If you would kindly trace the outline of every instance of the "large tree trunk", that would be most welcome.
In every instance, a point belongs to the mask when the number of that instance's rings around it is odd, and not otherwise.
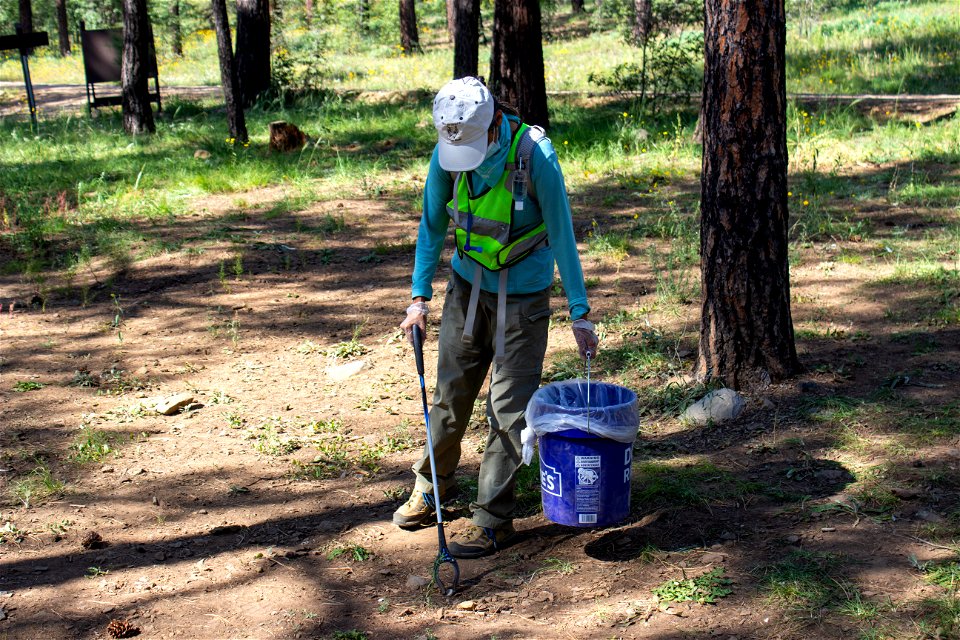
[[[66,6],[66,0],[55,0],[59,50],[61,56],[68,56],[71,52],[70,47],[69,30]]]
[[[31,0],[19,0],[19,23],[22,29],[23,33],[29,33],[33,32],[33,19],[32,4]]]
[[[454,59],[454,79],[468,76],[478,76],[479,36],[480,0],[452,0],[454,7],[454,32],[455,36]]]
[[[579,14],[584,12],[584,0],[571,0],[571,9],[574,14]]]
[[[540,0],[496,0],[494,11],[494,34],[491,58],[491,86],[495,95],[518,108],[525,122],[545,127],[549,125],[543,61]]]
[[[409,54],[422,52],[419,42],[419,37],[417,25],[415,6],[415,0],[399,0],[399,19],[402,51]]]
[[[239,98],[243,107],[250,107],[260,94],[269,89],[271,81],[270,53],[270,33],[271,29],[269,0],[237,0],[236,54],[235,59],[238,80]]]
[[[124,130],[129,134],[135,135],[155,132],[155,123],[149,99],[148,83],[149,61],[149,46],[152,40],[152,32],[150,28],[146,0],[123,0],[123,44],[121,64],[122,113]]]
[[[171,0],[169,9],[170,17],[170,26],[171,48],[173,55],[179,57],[183,57],[183,49],[182,34],[180,14],[180,0]]]
[[[784,0],[707,0],[705,29],[704,130],[701,194],[701,232],[702,314],[697,374],[706,379],[718,379],[735,388],[759,386],[794,375],[798,368],[790,308],[787,230],[788,226],[785,73],[785,29]]]
[[[239,93],[236,64],[232,51],[231,37],[225,0],[212,0],[211,5],[218,46],[218,55],[230,137],[236,143],[245,143],[248,138],[243,109],[239,99]]]

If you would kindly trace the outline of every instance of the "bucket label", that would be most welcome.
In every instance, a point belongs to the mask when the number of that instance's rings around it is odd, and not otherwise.
[[[578,456],[574,457],[577,476],[575,503],[576,510],[581,523],[589,523],[589,518],[595,518],[600,509],[601,481],[602,466],[601,461],[601,456],[597,455],[589,456]],[[583,522],[583,518],[587,518],[587,522]]]
[[[597,513],[581,513],[577,515],[579,524],[597,524]]]
[[[541,488],[544,493],[558,497],[562,497],[562,473],[555,468],[547,464],[541,460]]]

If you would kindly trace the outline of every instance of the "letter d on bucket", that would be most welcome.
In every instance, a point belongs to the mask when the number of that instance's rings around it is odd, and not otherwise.
[[[541,491],[544,514],[550,520],[560,524],[582,527],[597,527],[616,523],[629,515],[631,487],[632,448],[639,426],[635,393],[623,387],[604,383],[590,383],[591,407],[587,407],[586,381],[579,380],[551,384],[539,389],[528,404],[526,418],[538,437],[540,456]]]

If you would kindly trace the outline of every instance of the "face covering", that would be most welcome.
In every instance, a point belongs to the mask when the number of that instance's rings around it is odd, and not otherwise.
[[[511,138],[511,131],[507,116],[503,116],[497,136],[493,142],[488,146],[486,157],[482,164],[474,172],[480,177],[489,188],[494,188],[501,177],[509,150],[509,142]],[[506,146],[501,142],[507,142]]]

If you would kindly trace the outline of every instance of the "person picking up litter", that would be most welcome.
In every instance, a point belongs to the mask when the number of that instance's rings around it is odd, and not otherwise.
[[[412,281],[412,302],[401,325],[409,338],[416,324],[425,334],[434,277],[450,220],[454,221],[456,248],[441,317],[437,378],[429,420],[441,502],[458,492],[454,475],[461,457],[461,442],[476,400],[492,364],[486,412],[490,428],[480,467],[477,501],[471,505],[472,527],[448,544],[452,556],[463,558],[483,557],[506,547],[514,536],[515,482],[521,459],[521,436],[526,405],[540,384],[550,317],[550,292],[556,263],[565,289],[575,337],[581,357],[595,356],[599,341],[587,317],[589,309],[565,183],[554,148],[542,129],[522,123],[515,109],[496,100],[480,78],[466,77],[448,82],[434,98],[433,121],[439,135],[426,180]],[[404,529],[429,523],[436,510],[427,449],[422,457],[413,467],[416,478],[411,498],[394,513],[393,522]]]

